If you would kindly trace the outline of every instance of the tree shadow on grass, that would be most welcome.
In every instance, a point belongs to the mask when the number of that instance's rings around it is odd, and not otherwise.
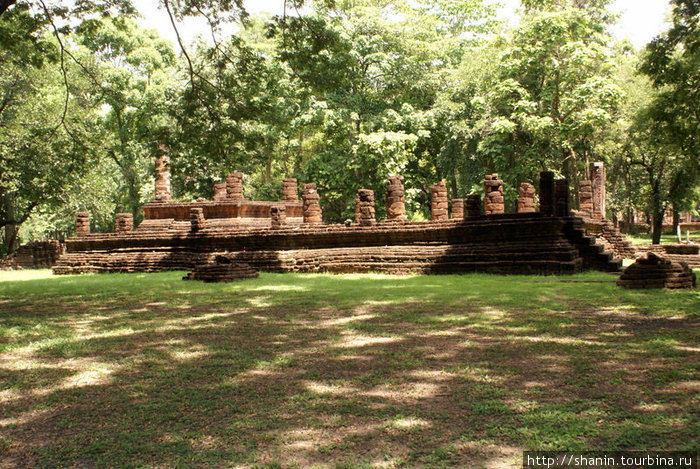
[[[77,301],[87,309],[75,311],[76,295],[54,301],[53,337],[34,336],[0,357],[2,467],[26,466],[193,467],[221,466],[322,467],[517,467],[523,449],[698,449],[697,415],[687,410],[698,408],[698,318],[693,316],[694,294],[611,299],[605,285],[541,283],[518,277],[269,276],[235,285],[172,284],[173,277],[164,276],[167,295],[139,293],[107,305],[99,299]],[[43,306],[21,310],[13,316],[22,334],[48,318]],[[678,305],[672,317],[643,314],[663,300]],[[48,295],[36,298],[38,305],[49,304]]]

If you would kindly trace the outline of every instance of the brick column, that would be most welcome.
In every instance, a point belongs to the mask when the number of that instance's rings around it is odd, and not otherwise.
[[[154,200],[160,202],[167,202],[171,200],[170,165],[170,160],[167,148],[165,145],[159,145],[160,156],[156,158],[155,165],[156,178],[155,181],[155,189]]]
[[[226,185],[227,199],[232,200],[243,200],[243,196],[242,183],[243,173],[239,172],[229,173],[226,177]]]
[[[464,219],[464,199],[452,199],[452,219],[459,220]]]
[[[522,183],[519,188],[518,209],[518,213],[531,213],[535,212],[535,195],[536,191],[534,186],[529,183]]]
[[[206,222],[202,208],[191,208],[190,212],[191,232],[196,232],[200,231],[205,228]]]
[[[554,173],[549,171],[540,172],[539,192],[540,204],[540,213],[546,216],[553,216],[555,212],[554,193]]]
[[[478,217],[482,215],[482,205],[481,198],[480,194],[469,194],[466,199],[466,205],[467,217],[470,218]]]
[[[227,186],[225,182],[221,182],[217,183],[214,183],[213,188],[213,201],[225,201],[227,197]]]
[[[591,218],[593,214],[593,194],[592,183],[589,179],[580,181],[579,202],[579,210],[585,213]]]
[[[555,215],[558,217],[566,217],[570,215],[569,188],[568,181],[565,177],[564,179],[559,179],[555,181]]]
[[[366,189],[359,189],[356,208],[356,214],[359,213],[359,224],[365,226],[373,226],[376,222],[374,200],[374,194],[372,190]]]
[[[387,219],[392,220],[406,220],[405,197],[405,192],[401,176],[390,176],[386,183],[386,199]]]
[[[133,227],[133,215],[130,213],[117,213],[115,217],[115,232],[119,233],[132,231]]]
[[[495,173],[494,174],[485,176],[484,186],[485,188],[484,211],[486,215],[493,214],[501,214],[505,212],[503,192],[503,181],[497,178],[499,174]]]
[[[282,201],[298,201],[298,183],[296,178],[284,178],[282,185]]]
[[[592,211],[593,218],[598,218],[600,219],[605,218],[606,214],[606,176],[604,163],[600,162],[595,162],[590,164],[590,169],[592,186],[593,202],[593,213]]]
[[[302,195],[303,199],[303,222],[309,224],[318,224],[322,223],[322,212],[320,204],[320,196],[317,191],[316,184],[314,183],[303,184],[303,191]]]
[[[85,235],[90,234],[91,230],[90,229],[90,217],[88,212],[76,212],[76,232],[77,236],[81,236]]]
[[[437,182],[431,188],[431,220],[436,221],[448,220],[448,202],[446,185],[444,181]]]

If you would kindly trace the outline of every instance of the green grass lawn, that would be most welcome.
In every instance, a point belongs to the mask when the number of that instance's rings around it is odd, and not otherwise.
[[[0,467],[104,467],[363,468],[520,467],[522,450],[698,450],[700,446],[700,291],[632,291],[616,288],[613,274],[589,273],[566,277],[470,275],[458,276],[323,275],[261,274],[260,278],[225,285],[180,281],[183,273],[119,274],[54,277],[47,271],[0,273]]]
[[[633,245],[644,245],[652,243],[651,234],[627,234],[625,235]],[[678,243],[678,239],[676,234],[661,234],[661,244],[674,244]],[[691,238],[697,238],[699,233],[693,232],[690,233]],[[683,241],[687,240],[686,239],[686,234],[687,233],[683,232]]]

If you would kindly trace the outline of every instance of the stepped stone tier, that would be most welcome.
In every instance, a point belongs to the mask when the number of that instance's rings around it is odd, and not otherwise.
[[[59,258],[65,251],[65,245],[57,240],[49,240],[47,241],[36,241],[28,243],[19,247],[15,253],[0,260],[0,270],[44,269],[53,267]]]
[[[166,202],[171,200],[170,163],[167,147],[162,145],[158,148],[161,154],[156,158],[155,165],[155,169],[156,175],[154,200],[157,202]]]
[[[518,213],[535,213],[535,197],[536,191],[535,187],[531,184],[525,182],[520,185],[519,189],[519,193],[518,204],[517,209]]]
[[[83,235],[90,234],[90,217],[88,212],[76,212],[76,233],[78,237]]]
[[[213,201],[222,201],[226,200],[227,196],[227,187],[225,182],[221,182],[217,183],[214,183],[213,188]]]
[[[283,178],[282,193],[282,201],[298,201],[298,182],[296,178]]]
[[[193,271],[184,277],[183,280],[198,280],[206,282],[228,282],[250,278],[256,278],[259,276],[258,272],[249,265],[244,263],[233,262],[229,259],[223,256],[217,256],[213,262],[196,266]]]
[[[303,222],[306,224],[318,224],[322,223],[322,212],[320,204],[320,197],[315,183],[307,183],[303,185]]]
[[[275,206],[270,207],[270,211],[271,229],[280,229],[284,227],[286,220],[286,211],[284,206]]]
[[[448,212],[448,201],[446,184],[445,184],[444,180],[434,184],[431,188],[431,221],[440,221],[449,219]]]
[[[134,230],[126,232],[86,234],[67,240],[65,253],[54,268],[56,274],[88,272],[190,270],[200,265],[214,263],[218,256],[223,256],[231,263],[246,263],[258,270],[282,272],[362,272],[375,271],[397,273],[491,272],[512,274],[527,273],[555,274],[579,272],[588,269],[619,271],[621,263],[585,233],[583,220],[568,213],[562,216],[527,213],[481,215],[481,197],[477,194],[468,195],[466,202],[467,218],[421,222],[394,219],[376,222],[373,191],[361,188],[358,192],[356,211],[359,223],[339,225],[302,223],[302,202],[206,201],[187,203],[152,203],[143,208],[147,218]],[[438,184],[437,197],[446,197],[444,184]],[[315,186],[305,185],[304,192],[308,203],[308,192]],[[565,184],[557,194],[568,197]],[[283,211],[286,215],[286,223],[279,223]],[[248,215],[244,222],[239,217],[242,212]],[[554,191],[550,205],[554,206]]]
[[[117,213],[115,217],[115,232],[125,232],[133,230],[133,215],[130,213]]]
[[[390,176],[386,183],[386,204],[387,218],[390,220],[406,220],[405,197],[405,193],[404,186],[402,182],[403,178],[400,176]]]
[[[593,203],[592,217],[598,219],[604,219],[606,214],[606,190],[605,186],[606,182],[606,175],[604,163],[600,162],[594,162],[589,165],[592,185]]]
[[[374,200],[374,191],[367,189],[359,189],[358,193],[356,209],[356,215],[359,211],[359,224],[362,226],[373,226],[376,222]]]
[[[481,196],[478,194],[469,194],[466,199],[466,204],[467,218],[473,218],[478,217],[482,215],[482,209]]]
[[[464,219],[464,199],[452,199],[452,219],[456,220],[460,220]]]
[[[593,213],[593,190],[592,183],[589,179],[580,181],[579,204],[579,210],[585,214],[589,217],[592,217]]]
[[[555,201],[555,215],[560,217],[564,217],[569,215],[570,211],[569,190],[568,180],[564,178],[565,179],[559,179],[555,181],[555,191],[554,195]]]
[[[696,287],[696,277],[688,265],[684,263],[678,263],[649,252],[645,258],[640,258],[626,269],[617,281],[617,285],[626,288],[641,289],[660,288],[679,289]]]
[[[484,207],[484,212],[488,215],[505,213],[505,209],[503,193],[503,181],[498,178],[498,174],[494,173],[494,174],[485,176],[484,186],[485,190]]]

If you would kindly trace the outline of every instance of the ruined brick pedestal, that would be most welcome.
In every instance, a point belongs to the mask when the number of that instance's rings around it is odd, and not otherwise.
[[[217,256],[213,263],[195,266],[194,270],[182,279],[185,280],[198,280],[206,282],[228,282],[250,278],[257,278],[260,274],[248,264],[244,263],[233,262],[223,256]]]
[[[579,210],[589,217],[592,217],[593,211],[593,194],[592,183],[589,179],[580,181],[579,202]]]
[[[519,194],[517,210],[518,213],[535,213],[535,195],[536,191],[534,186],[529,183],[522,183],[519,188]]]
[[[555,207],[554,194],[555,190],[554,173],[549,171],[542,171],[540,174],[539,190],[540,204],[540,213],[546,216],[553,216],[555,213]]]
[[[359,224],[363,226],[373,226],[376,222],[374,200],[374,194],[372,190],[366,189],[359,189],[356,208],[356,214],[359,214]]]
[[[555,200],[555,215],[559,217],[566,217],[570,215],[569,188],[568,181],[565,177],[564,179],[559,179],[555,181],[555,192],[554,196]]]
[[[119,233],[132,231],[133,227],[133,215],[130,213],[117,213],[115,217],[115,232]]]
[[[205,228],[206,222],[202,208],[192,208],[190,211],[190,224],[191,222],[190,231],[192,232],[196,232],[200,231]]]
[[[386,183],[386,199],[387,219],[392,220],[406,220],[405,197],[404,187],[402,183],[403,178],[400,176],[390,176]]]
[[[162,144],[159,148],[161,155],[155,160],[155,169],[156,175],[154,200],[158,202],[167,202],[171,200],[170,165],[170,159],[167,151],[167,147]]]
[[[274,206],[270,208],[270,213],[271,229],[280,229],[284,227],[286,220],[286,210],[284,206]]]
[[[431,188],[431,221],[437,221],[448,220],[448,202],[446,185],[444,181],[437,182]]]
[[[452,199],[452,219],[458,220],[462,220],[464,217],[464,199]]]
[[[646,258],[640,258],[626,269],[618,280],[617,285],[625,288],[636,289],[667,288],[672,289],[695,288],[696,284],[696,276],[687,264],[683,263],[676,263],[650,252]]]
[[[481,216],[482,212],[482,207],[481,196],[478,194],[469,194],[466,199],[466,207],[467,217],[472,218]]]
[[[320,203],[320,196],[317,191],[316,183],[307,183],[303,185],[303,191],[302,195],[303,199],[303,221],[307,224],[322,224],[322,213]]]
[[[242,182],[243,174],[240,172],[229,173],[226,177],[226,185],[227,199],[232,200],[243,200],[243,193]]]
[[[500,214],[505,213],[505,209],[503,193],[503,181],[498,178],[498,174],[495,173],[491,175],[486,175],[484,183],[485,192],[484,205],[484,211],[486,215],[493,214]]]
[[[227,198],[227,186],[225,182],[218,183],[214,183],[213,188],[213,201],[225,201]]]
[[[282,186],[282,201],[298,201],[298,183],[296,178],[284,178]]]
[[[90,234],[90,217],[88,212],[76,212],[76,232],[77,236],[80,236]]]

